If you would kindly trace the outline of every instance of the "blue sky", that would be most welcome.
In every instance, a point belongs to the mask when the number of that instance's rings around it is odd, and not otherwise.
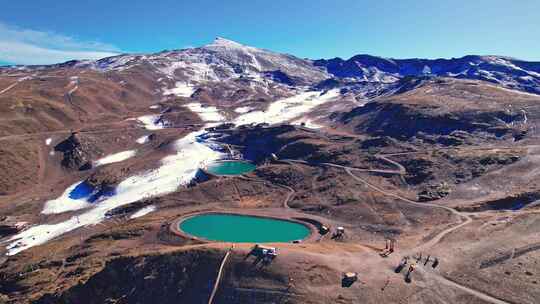
[[[468,54],[495,54],[540,61],[540,0],[505,1],[499,0],[398,0],[365,1],[361,0],[266,0],[194,1],[172,0],[132,1],[120,0],[69,1],[65,0],[18,0],[4,2],[0,11],[0,64],[8,62],[22,64],[49,63],[78,58],[96,58],[124,52],[148,52],[202,45],[210,42],[218,35],[241,43],[310,58],[348,57],[361,53],[398,58],[420,57],[424,58],[459,57]]]

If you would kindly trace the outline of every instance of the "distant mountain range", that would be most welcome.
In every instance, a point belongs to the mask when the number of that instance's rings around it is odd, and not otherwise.
[[[434,76],[481,80],[495,83],[510,88],[540,94],[540,62],[530,62],[499,56],[477,56],[471,55],[459,58],[447,59],[390,59],[366,55],[357,55],[347,60],[337,58],[326,60],[314,60],[314,66],[324,67],[327,72],[337,77],[344,78],[349,77],[371,82],[393,82],[405,76]]]
[[[428,77],[433,76],[481,80],[497,84],[507,88],[536,94],[540,94],[540,62],[531,62],[500,56],[477,56],[473,55],[449,59],[392,59],[366,55],[358,55],[346,60],[339,58],[313,60],[301,59],[291,55],[277,53],[244,45],[224,38],[217,38],[213,43],[200,47],[142,55],[121,55],[94,61],[73,61],[49,66],[19,67],[17,68],[40,69],[67,67],[90,68],[103,71],[123,70],[138,66],[145,66],[149,69],[156,70],[167,76],[194,86],[203,83],[241,79],[268,90],[268,85],[274,83],[292,86],[314,86],[334,78],[337,83],[383,85],[393,84],[408,76]]]

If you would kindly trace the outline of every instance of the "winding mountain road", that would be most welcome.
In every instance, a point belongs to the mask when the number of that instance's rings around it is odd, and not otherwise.
[[[365,169],[345,166],[336,164],[328,163],[313,164],[302,160],[297,160],[287,159],[281,161],[288,163],[299,163],[314,166],[320,165],[338,168],[342,169],[355,180],[364,184],[374,190],[380,193],[397,199],[412,205],[425,208],[426,207],[439,208],[448,211],[462,219],[461,223],[459,225],[451,227],[442,231],[436,236],[427,242],[415,248],[416,251],[428,249],[436,244],[445,236],[453,231],[462,227],[470,223],[472,220],[470,213],[465,214],[454,209],[446,206],[430,203],[422,203],[414,201],[397,194],[387,191],[376,186],[366,180],[355,175],[352,171],[372,172],[383,173],[404,174],[405,168],[399,164],[400,169],[396,170]],[[397,164],[396,162],[390,160],[390,162]]]
[[[472,222],[472,217],[468,214],[464,214],[452,208],[440,205],[429,203],[421,203],[410,200],[397,194],[392,193],[382,189],[357,176],[353,174],[349,168],[345,168],[345,171],[355,180],[363,183],[374,190],[388,196],[390,196],[409,204],[421,207],[430,207],[443,209],[450,212],[455,215],[456,215],[462,219],[462,222],[458,225],[445,229],[427,242],[423,244],[410,250],[419,251],[425,250],[430,248],[439,242],[443,237],[452,232]]]
[[[299,163],[313,166],[316,165],[328,166],[342,169],[355,180],[364,184],[372,189],[385,195],[390,196],[409,204],[421,207],[428,207],[444,209],[461,218],[461,222],[457,225],[448,228],[440,232],[428,241],[405,252],[404,255],[407,255],[411,253],[424,251],[432,247],[441,241],[446,235],[472,222],[471,213],[463,213],[449,207],[430,203],[420,203],[382,189],[355,175],[352,171],[377,172],[389,173],[388,170],[368,169],[362,169],[334,164],[328,163],[315,164],[300,160],[294,160],[288,159],[281,161],[289,163]],[[460,284],[437,273],[423,272],[428,276],[432,277],[443,284],[456,288],[462,291],[492,304],[512,304],[483,292]],[[386,160],[396,164],[399,169],[395,171],[390,171],[396,174],[404,174],[404,167],[385,157]]]

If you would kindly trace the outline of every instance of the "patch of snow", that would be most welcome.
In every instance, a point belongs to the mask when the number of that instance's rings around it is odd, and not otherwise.
[[[255,49],[252,47],[245,46],[239,43],[225,38],[219,37],[217,37],[212,43],[205,46],[207,48],[212,48],[219,47],[230,48],[235,49],[233,48],[251,49]]]
[[[165,128],[165,122],[162,118],[161,115],[147,115],[138,117],[137,120],[142,123],[147,130],[156,130]]]
[[[156,206],[152,205],[151,205],[141,208],[141,209],[134,213],[130,216],[130,219],[138,218],[148,214],[155,211],[157,209]]]
[[[48,138],[45,140],[45,144],[48,146],[51,144],[52,140],[52,138]]]
[[[152,105],[148,108],[153,109],[159,109],[160,107],[160,105],[159,105],[155,104],[157,105]]]
[[[174,95],[180,97],[189,97],[195,92],[195,88],[186,83],[182,82],[176,82],[176,87],[174,88],[169,89],[165,89],[163,94],[166,95]]]
[[[264,70],[257,57],[265,53],[259,49],[241,44],[234,41],[219,37],[217,37],[213,43],[204,46],[205,49],[209,49],[228,56],[233,58],[237,57],[237,59],[242,58],[244,67],[248,69],[252,69],[259,72]]]
[[[253,109],[250,107],[245,106],[243,107],[239,107],[234,110],[234,112],[241,114],[244,114],[249,112]]]
[[[136,150],[129,150],[127,151],[120,152],[113,154],[109,155],[100,159],[94,162],[94,166],[96,167],[112,163],[120,162],[128,159],[136,155]]]
[[[43,210],[42,211],[43,214],[55,214],[83,209],[92,206],[85,198],[78,199],[74,199],[70,198],[70,193],[82,182],[77,182],[66,189],[63,194],[59,197],[55,199],[46,202]]]
[[[66,94],[71,95],[76,91],[78,90],[79,86],[79,77],[77,76],[73,76],[71,77],[70,78],[70,82],[68,86],[72,86],[72,87],[68,92],[68,93]]]
[[[137,139],[136,142],[139,144],[144,144],[148,142],[149,140],[149,135],[144,135],[146,136],[143,136]]]
[[[54,156],[55,155],[55,151],[53,150],[52,149],[49,153],[50,156]]]
[[[304,127],[312,129],[319,129],[325,126],[315,123],[312,119],[308,118],[301,118],[292,122],[292,124],[297,125],[302,125],[302,123]]]
[[[113,209],[145,198],[163,195],[176,191],[179,186],[189,184],[196,176],[201,168],[206,164],[224,157],[222,153],[215,151],[203,143],[197,141],[197,137],[204,133],[204,131],[196,131],[175,142],[176,154],[164,158],[158,168],[129,177],[120,183],[115,190],[115,195],[106,198],[94,205],[85,212],[54,224],[44,224],[31,227],[15,235],[9,239],[11,243],[7,246],[7,255],[14,255],[28,248],[46,243],[46,242],[75,229],[96,224],[104,220],[107,212]]]
[[[210,122],[220,122],[225,120],[225,117],[221,115],[219,111],[216,107],[210,106],[203,106],[199,103],[190,103],[185,105],[188,109],[195,113],[199,115],[199,116],[203,121]]]
[[[175,76],[175,70],[182,69],[185,75],[194,83],[208,81],[219,81],[220,79],[214,70],[212,65],[207,63],[203,58],[197,58],[200,57],[194,54],[193,53],[191,57],[187,54],[178,54],[181,56],[178,58],[169,58],[175,61],[166,62],[165,66],[157,67],[158,70],[169,78],[174,80]]]
[[[498,83],[500,82],[499,79],[496,78],[492,72],[488,71],[481,70],[477,72],[479,73],[477,74],[481,74],[481,76],[490,80],[496,83]]]
[[[540,78],[540,73],[532,71],[526,71],[528,74],[538,78]]]
[[[134,55],[120,55],[118,56],[110,57],[99,60],[95,62],[95,68],[102,71],[116,70],[117,71],[124,71],[134,66],[129,63],[135,63],[138,56]],[[139,56],[140,59],[144,59],[143,57]]]
[[[523,71],[527,72],[526,71],[510,62],[508,59],[495,56],[486,56],[485,59],[489,62],[493,64],[496,64],[501,66],[505,66],[511,69]]]
[[[14,228],[21,229],[25,228],[28,224],[28,222],[24,221],[18,221],[20,222],[16,222],[14,226],[16,227]]]
[[[303,92],[294,96],[274,102],[270,105],[266,111],[255,111],[239,116],[233,122],[237,125],[265,123],[273,124],[292,120],[320,105],[332,100],[338,96],[339,96],[340,89],[336,89],[325,92],[313,91]]]

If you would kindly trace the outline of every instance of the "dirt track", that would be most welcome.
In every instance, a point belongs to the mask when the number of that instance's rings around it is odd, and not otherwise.
[[[222,277],[224,267],[230,255],[233,248],[232,246],[226,253],[220,265],[211,294],[208,301],[208,304],[212,304],[214,300],[215,295],[219,287],[220,282]]]
[[[417,206],[424,207],[440,208],[449,211],[463,219],[459,224],[445,229],[432,238],[428,241],[406,251],[401,253],[404,256],[410,255],[416,252],[422,252],[429,249],[438,243],[447,235],[455,231],[472,222],[471,213],[463,213],[449,207],[428,203],[421,203],[410,200],[399,195],[382,189],[353,174],[352,171],[379,172],[382,170],[368,170],[349,167],[335,164],[324,163],[320,166],[329,166],[344,169],[352,178],[385,195],[391,196],[404,202],[410,204]],[[490,303],[497,304],[510,304],[510,303],[492,296],[486,293],[471,288],[450,280],[441,275],[429,272],[424,272],[426,275],[435,277],[435,278],[445,284],[459,289],[467,293]],[[293,160],[283,160],[284,162],[293,163],[300,163],[308,165],[312,165],[305,161]],[[396,174],[403,174],[403,170],[393,171]],[[388,173],[386,169],[383,173]],[[388,161],[396,163],[390,160]],[[402,167],[400,164],[398,167]]]

